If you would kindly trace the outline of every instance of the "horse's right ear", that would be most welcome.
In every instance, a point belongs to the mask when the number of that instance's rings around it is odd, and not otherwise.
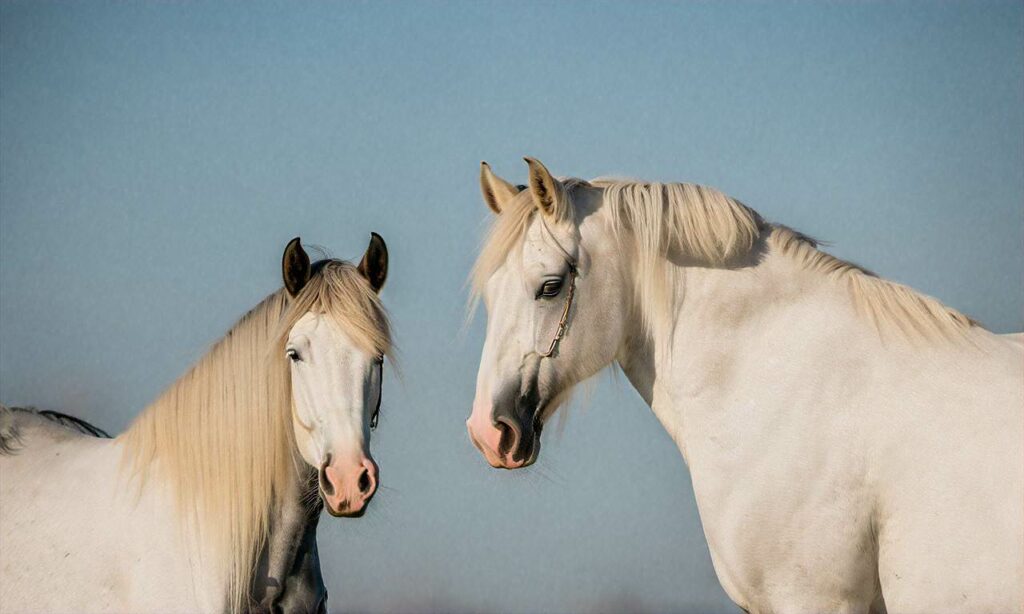
[[[494,174],[487,163],[482,161],[481,164],[480,181],[481,191],[485,202],[494,213],[500,214],[505,204],[521,190]]]
[[[375,292],[379,293],[387,278],[389,257],[386,244],[381,236],[375,232],[371,232],[371,238],[366,251],[357,268],[358,272],[366,278]]]
[[[310,260],[301,245],[300,238],[296,237],[289,242],[284,251],[282,262],[282,272],[284,285],[290,296],[295,297],[302,289],[308,281],[311,273]]]
[[[536,206],[544,214],[556,220],[563,220],[567,218],[568,208],[568,201],[564,186],[559,180],[552,176],[545,166],[534,158],[527,157],[523,159],[527,163],[529,170],[529,186]]]

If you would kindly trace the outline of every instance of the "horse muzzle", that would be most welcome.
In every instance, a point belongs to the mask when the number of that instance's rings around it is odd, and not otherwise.
[[[534,463],[539,455],[542,425],[539,399],[534,395],[506,395],[502,401],[493,405],[476,403],[472,413],[466,424],[470,439],[493,468],[515,469],[528,466]]]
[[[377,489],[379,478],[377,465],[372,459],[365,457],[348,463],[332,462],[332,457],[329,453],[318,471],[319,490],[327,511],[334,517],[362,517]]]

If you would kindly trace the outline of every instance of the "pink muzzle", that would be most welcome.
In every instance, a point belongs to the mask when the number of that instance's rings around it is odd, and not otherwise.
[[[520,436],[516,425],[505,421],[499,421],[495,422],[492,418],[493,409],[490,403],[475,402],[471,416],[466,423],[470,439],[492,467],[511,469],[522,467],[525,463],[525,459],[513,460],[513,453],[517,448]]]
[[[345,461],[333,459],[329,453],[319,472],[320,492],[329,513],[333,516],[361,516],[377,489],[379,477],[376,463],[370,458],[363,456]]]

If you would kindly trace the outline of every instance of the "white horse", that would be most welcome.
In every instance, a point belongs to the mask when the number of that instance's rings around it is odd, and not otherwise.
[[[998,336],[935,300],[819,251],[814,241],[786,227],[766,223],[754,211],[714,189],[696,185],[554,178],[537,160],[527,159],[530,185],[515,187],[482,166],[482,196],[498,216],[473,272],[475,291],[485,302],[489,318],[468,433],[494,467],[519,468],[536,460],[541,428],[575,384],[613,363],[618,364],[676,443],[689,468],[713,564],[726,593],[743,609],[756,612],[1021,612],[1024,607],[1024,351],[1020,337]]]
[[[378,471],[369,453],[369,439],[379,408],[383,358],[391,346],[388,319],[378,296],[387,274],[387,249],[375,233],[359,266],[330,259],[312,264],[296,238],[287,246],[283,261],[284,285],[247,314],[197,364],[139,416],[127,431],[113,440],[82,436],[33,413],[4,410],[0,422],[0,610],[7,612],[284,611],[324,610],[324,596],[315,547],[315,520],[320,507],[316,489],[332,516],[360,516],[377,488]]]

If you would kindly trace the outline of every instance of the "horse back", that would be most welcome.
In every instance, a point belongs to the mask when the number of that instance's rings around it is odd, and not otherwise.
[[[50,410],[39,410],[32,408],[8,407],[0,404],[0,455],[15,454],[20,450],[38,443],[57,444],[85,437],[96,437],[108,439],[109,435],[101,429],[79,418]]]

